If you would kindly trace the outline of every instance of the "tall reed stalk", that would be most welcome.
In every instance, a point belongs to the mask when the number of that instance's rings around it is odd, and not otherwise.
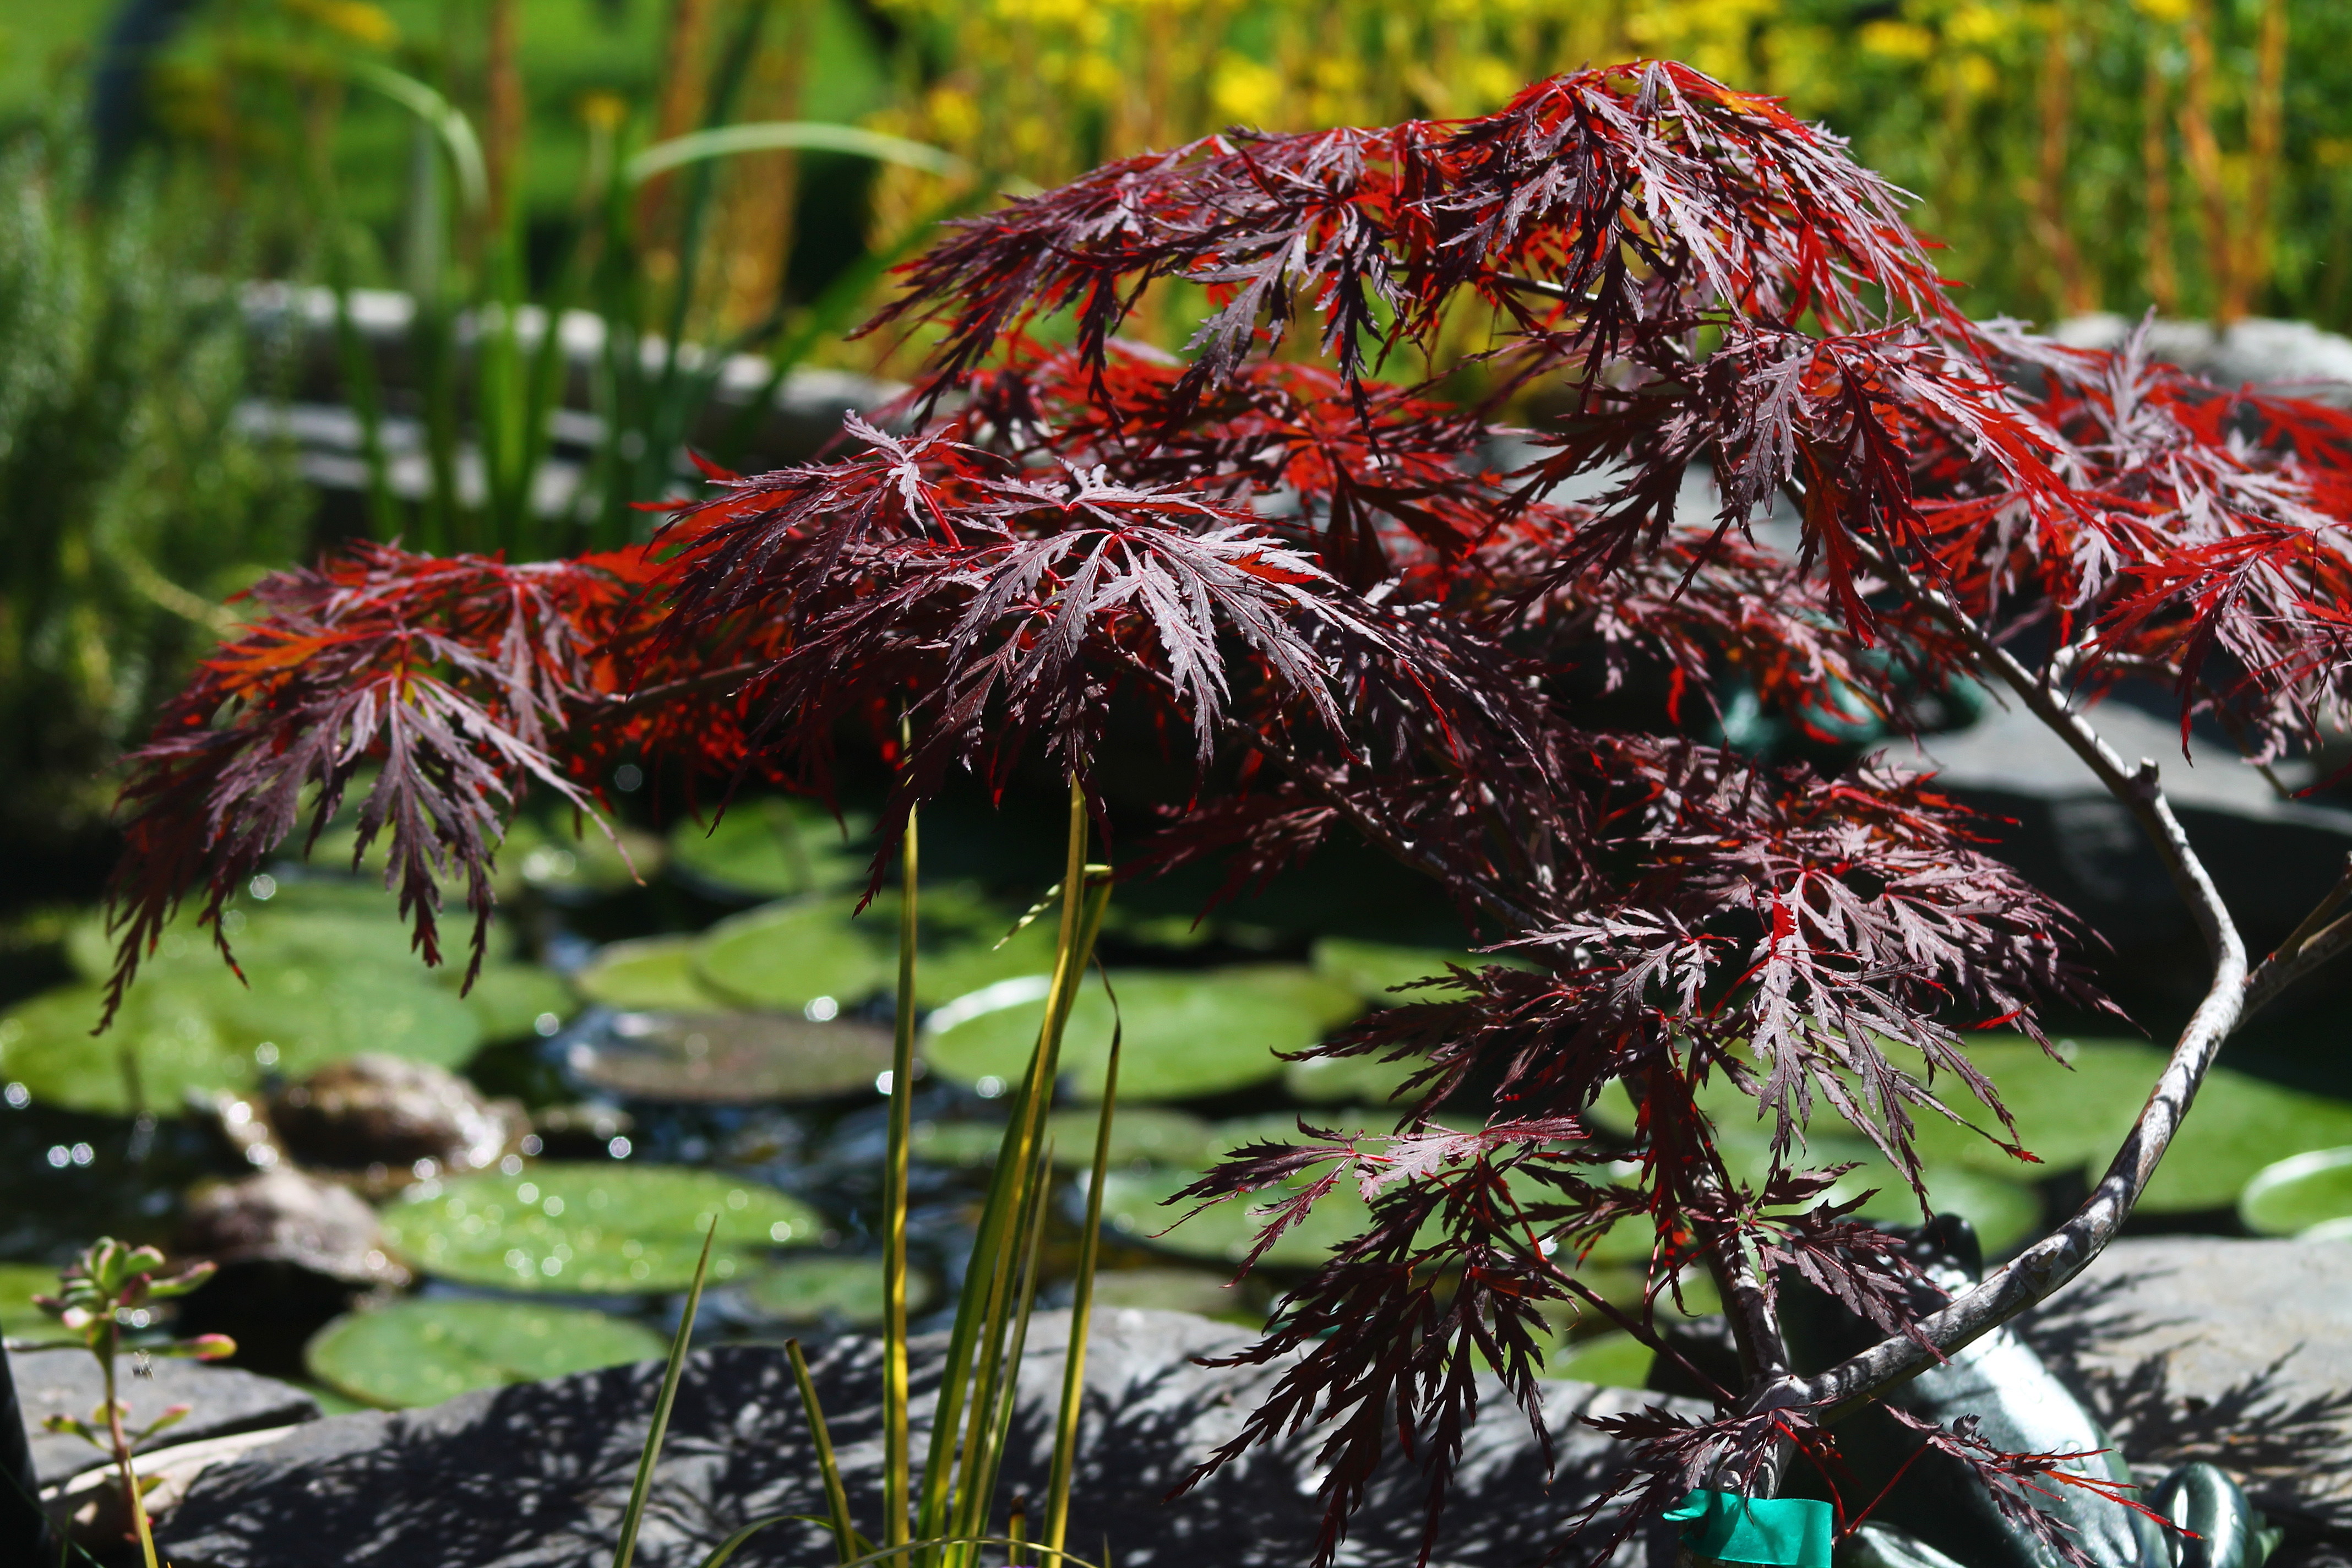
[[[898,1001],[884,1181],[883,1523],[878,1549],[856,1530],[815,1384],[795,1342],[789,1350],[827,1501],[826,1516],[776,1515],[747,1524],[705,1559],[704,1568],[717,1568],[756,1531],[785,1518],[806,1518],[830,1531],[839,1568],[904,1560],[916,1568],[976,1568],[982,1547],[996,1543],[1055,1565],[1077,1562],[1063,1549],[1076,1453],[1104,1183],[1112,1129],[1121,1038],[1116,1026],[1092,1154],[1090,1181],[1041,1539],[1029,1542],[1025,1510],[1007,1537],[989,1533],[993,1501],[1017,1406],[1019,1377],[1043,1268],[1053,1186],[1052,1148],[1045,1131],[1068,1018],[1100,932],[1110,891],[1110,868],[1088,862],[1088,816],[1083,784],[1073,775],[1055,956],[1040,1029],[1024,1078],[1008,1105],[1008,1121],[987,1191],[949,1339],[918,1490],[915,1484],[906,1283],[919,868],[919,826],[911,813],[902,846]],[[626,1568],[693,1316],[689,1299],[614,1568]]]

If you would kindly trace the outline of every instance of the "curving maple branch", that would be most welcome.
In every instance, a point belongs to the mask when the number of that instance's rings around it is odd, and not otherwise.
[[[1990,1331],[2075,1279],[2116,1235],[2148,1184],[2225,1040],[2243,1018],[2250,988],[2246,952],[2231,914],[2162,792],[2153,759],[2128,769],[2084,715],[2071,709],[2053,684],[2031,672],[1940,590],[1919,583],[1899,564],[1879,554],[1872,564],[1945,620],[2032,712],[2067,743],[2143,826],[2195,918],[2213,963],[2212,978],[2138,1117],[2103,1177],[2074,1215],[2046,1237],[1913,1327],[1808,1378],[1786,1377],[1752,1389],[1743,1404],[1749,1410],[1815,1405],[1828,1421]],[[2285,983],[2266,981],[2265,1000]],[[2296,944],[2294,965],[2312,943]]]

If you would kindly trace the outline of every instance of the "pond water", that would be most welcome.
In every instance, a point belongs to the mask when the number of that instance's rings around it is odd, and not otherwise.
[[[1013,1082],[1036,1034],[1053,917],[1022,925],[1031,846],[980,850],[988,824],[926,835],[949,844],[921,903],[922,1072],[911,1087],[887,1081],[897,908],[891,897],[854,916],[866,855],[804,806],[765,799],[739,804],[716,830],[577,839],[526,823],[501,858],[507,921],[475,992],[418,964],[379,886],[286,865],[255,879],[228,918],[251,986],[240,986],[193,928],[172,931],[111,1035],[91,1041],[105,933],[87,919],[64,943],[79,976],[0,1012],[0,1330],[30,1331],[25,1300],[52,1265],[99,1233],[171,1243],[230,1237],[237,1261],[183,1306],[179,1330],[233,1333],[245,1365],[308,1382],[333,1399],[391,1405],[659,1352],[711,1215],[720,1224],[700,1337],[772,1337],[871,1326],[881,1311],[876,1225],[889,1092],[913,1093],[915,1307],[937,1316],[951,1299]],[[1047,1302],[1066,1300],[1116,995],[1124,1058],[1105,1212],[1104,1302],[1179,1306],[1250,1322],[1364,1217],[1346,1194],[1286,1237],[1250,1280],[1229,1283],[1251,1227],[1234,1204],[1184,1220],[1165,1202],[1223,1151],[1297,1125],[1384,1131],[1396,1066],[1284,1060],[1451,960],[1442,910],[1339,872],[1198,925],[1175,911],[1187,889],[1116,900],[1102,949],[1112,989],[1092,986],[1074,1013],[1053,1135],[1062,1189],[1047,1258]],[[2071,1072],[2023,1041],[1987,1037],[1977,1048],[2044,1164],[2024,1167],[1966,1129],[1922,1129],[1936,1201],[1970,1215],[1996,1252],[2014,1249],[2075,1199],[2135,1110],[2158,1059],[2145,1044],[2070,1041]],[[2352,1104],[2221,1073],[2149,1195],[2145,1226],[2308,1230],[2352,1215]],[[1814,1158],[1859,1164],[1832,1196],[1881,1188],[1865,1213],[1901,1220],[1909,1204],[1866,1143],[1821,1128]],[[1645,1368],[1631,1342],[1562,1321],[1566,1371],[1636,1383]],[[1606,1294],[1638,1289],[1639,1241],[1606,1237],[1584,1267]],[[1736,1097],[1710,1105],[1734,1160],[1762,1165],[1767,1132]],[[323,1207],[263,1210],[238,1179],[298,1164],[336,1184],[324,1198],[279,1182],[270,1201]],[[1631,1133],[1622,1102],[1603,1101],[1602,1128]],[[366,1052],[399,1058],[355,1071],[337,1065]]]

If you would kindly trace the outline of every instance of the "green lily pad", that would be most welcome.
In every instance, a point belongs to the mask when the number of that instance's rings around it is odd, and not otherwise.
[[[2112,1157],[2163,1065],[2162,1054],[2127,1041],[2059,1041],[2065,1061],[2053,1060],[2030,1040],[2012,1033],[1988,1033],[1970,1037],[1967,1048],[1971,1060],[1991,1079],[2018,1122],[2019,1138],[2042,1163],[2020,1161],[1985,1135],[1931,1112],[1913,1109],[1914,1142],[1925,1163],[1957,1167],[2011,1181],[2032,1181]],[[1726,1143],[1769,1139],[1770,1121],[1759,1116],[1757,1102],[1717,1074],[1697,1098]],[[1816,1097],[1811,1133],[1814,1164],[1865,1156],[1868,1146]],[[1633,1108],[1622,1082],[1605,1085],[1591,1113],[1595,1124],[1622,1137],[1634,1131]],[[1978,1126],[1998,1131],[1998,1122],[1960,1083],[1940,1074],[1934,1088],[1951,1108]]]
[[[1244,1287],[1231,1284],[1225,1273],[1186,1268],[1143,1268],[1098,1271],[1094,1283],[1093,1306],[1097,1311],[1123,1307],[1184,1311],[1209,1318],[1263,1327],[1264,1312],[1253,1311]]]
[[[598,1163],[546,1163],[514,1176],[488,1173],[420,1184],[383,1211],[385,1237],[404,1258],[428,1274],[463,1282],[507,1289],[593,1294],[674,1291],[689,1286],[708,1224],[719,1216],[709,1277],[721,1281],[751,1272],[772,1247],[813,1242],[824,1225],[809,1207],[760,1183],[698,1170]]]
[[[1139,1104],[1116,1107],[1108,1154],[1108,1168],[1145,1166],[1195,1167],[1213,1156],[1213,1128],[1198,1117],[1160,1107]],[[1054,1163],[1066,1170],[1090,1169],[1097,1133],[1099,1110],[1096,1106],[1055,1110],[1046,1117],[1045,1131],[1054,1142]]]
[[[2139,1211],[2155,1214],[2200,1212],[2230,1207],[2261,1172],[2287,1156],[2352,1145],[2352,1102],[2289,1089],[2219,1068],[2211,1071],[2139,1202]],[[2112,1148],[2098,1159],[2098,1169],[2113,1155]]]
[[[1112,1171],[1105,1177],[1103,1211],[1104,1222],[1119,1237],[1177,1255],[1238,1266],[1255,1244],[1265,1221],[1255,1212],[1276,1195],[1264,1194],[1227,1199],[1186,1217],[1191,1203],[1170,1205],[1167,1201],[1199,1177],[1196,1172]],[[1311,1268],[1325,1260],[1336,1247],[1363,1232],[1370,1221],[1370,1209],[1351,1185],[1342,1183],[1317,1203],[1305,1219],[1288,1227],[1260,1261],[1277,1267]]]
[[[1394,1062],[1385,1061],[1377,1054],[1338,1058],[1313,1058],[1284,1064],[1283,1086],[1294,1097],[1312,1104],[1385,1104],[1401,1092],[1406,1081],[1426,1063],[1412,1057]]]
[[[1003,1122],[955,1121],[917,1121],[910,1129],[909,1149],[912,1158],[932,1164],[969,1170],[991,1167],[999,1156],[1004,1130]]]
[[[58,1268],[47,1265],[24,1263],[0,1263],[0,1337],[14,1339],[41,1339],[59,1331],[56,1321],[32,1303],[31,1298],[37,1294],[55,1295],[59,1284]]]
[[[2264,1167],[2247,1184],[2239,1201],[2239,1214],[2249,1229],[2262,1235],[2298,1236],[2352,1218],[2352,1146],[2305,1152]]]
[[[1964,1165],[1924,1161],[1921,1173],[1932,1213],[1957,1213],[1969,1220],[1989,1257],[2003,1257],[2032,1237],[2042,1219],[2040,1194],[2020,1182]],[[1843,1175],[1821,1201],[1840,1204],[1869,1191],[1872,1194],[1856,1212],[1862,1217],[1891,1224],[1917,1225],[1922,1217],[1919,1200],[1896,1169],[1857,1135],[1817,1131],[1807,1140],[1802,1163],[1816,1170],[1854,1162],[1859,1167]],[[1718,1130],[1719,1146],[1734,1173],[1753,1185],[1765,1180],[1769,1169],[1769,1124],[1727,1121]],[[2011,1161],[2012,1172],[2032,1169]],[[1832,1115],[1827,1124],[1840,1125]]]
[[[1475,971],[1501,962],[1519,966],[1516,961],[1461,951],[1406,947],[1328,936],[1314,942],[1309,960],[1316,973],[1349,988],[1372,1006],[1390,1006],[1456,998],[1462,994],[1446,985],[1413,986],[1416,981],[1446,979],[1450,965]]]
[[[697,947],[696,972],[706,984],[746,1005],[797,1012],[824,997],[842,1006],[856,1003],[887,986],[896,976],[895,942],[887,949],[876,933],[851,922],[844,907],[829,900],[767,905],[720,922],[703,934]]]
[[[1192,972],[1130,972],[1113,977],[1124,1026],[1119,1091],[1121,1102],[1181,1100],[1234,1089],[1279,1077],[1284,1064],[1276,1053],[1304,1049],[1360,1010],[1355,995],[1301,967],[1267,964]],[[931,1067],[954,1081],[984,1086],[988,1079],[1010,1086],[1024,1075],[1043,1019],[1044,984],[1016,979],[941,1007],[928,1025],[922,1047]],[[1098,984],[1088,984],[1073,1006],[1060,1063],[1082,1097],[1098,1098],[1102,1090],[1114,1016],[1112,1005]]]
[[[668,850],[663,840],[633,827],[619,826],[609,836],[603,826],[587,822],[575,834],[568,818],[551,827],[527,816],[513,822],[499,849],[495,876],[499,897],[510,900],[526,889],[563,898],[578,899],[616,893],[656,877],[667,863]]]
[[[1646,1388],[1655,1354],[1651,1349],[1623,1331],[1611,1331],[1576,1342],[1548,1356],[1547,1376],[1583,1382],[1605,1387]]]
[[[880,1258],[810,1256],[785,1258],[755,1277],[740,1293],[743,1301],[761,1315],[791,1324],[830,1321],[851,1328],[880,1325],[885,1318],[884,1268]],[[927,1309],[937,1290],[931,1277],[916,1268],[908,1273],[907,1310],[911,1316]]]
[[[600,1087],[641,1099],[704,1103],[741,1103],[822,1100],[858,1091],[869,1092],[893,1059],[893,1039],[888,1030],[851,1021],[814,1022],[803,1017],[768,1013],[623,1015],[594,1038],[572,1045],[565,1060],[573,1072]]]
[[[1114,1118],[1108,1158],[1109,1168],[1152,1165],[1192,1168],[1211,1157],[1212,1126],[1195,1116],[1160,1107],[1120,1105]],[[1005,1125],[1000,1121],[924,1121],[914,1126],[910,1144],[914,1155],[929,1163],[968,1169],[992,1166],[1000,1152]],[[1053,1163],[1064,1170],[1090,1169],[1097,1127],[1098,1107],[1081,1107],[1052,1111],[1046,1119],[1045,1133],[1053,1142]]]
[[[917,971],[917,1001],[923,1007],[940,1006],[1003,981],[1024,976],[1049,977],[1055,963],[1059,935],[1056,919],[1050,910],[1011,936],[1003,935],[1011,920],[1001,921],[992,932],[982,931],[960,941],[944,941],[935,946],[926,941],[919,943]],[[878,910],[864,918],[872,920]]]
[[[102,1008],[98,986],[70,985],[42,994],[0,1016],[0,1074],[26,1085],[36,1099],[77,1110],[128,1115],[136,1097],[150,1111],[176,1115],[188,1091],[247,1090],[268,1070],[296,1077],[362,1051],[379,1051],[455,1068],[471,1055],[484,1037],[476,1016],[452,994],[418,974],[400,976],[366,964],[341,968],[257,961],[248,966],[249,989],[225,968],[194,968],[155,974],[134,985],[108,1036],[90,1037]]]
[[[1989,1258],[2005,1257],[2033,1237],[2042,1219],[2041,1196],[2030,1187],[1964,1167],[1929,1163],[1921,1168],[1932,1212],[1958,1214],[1969,1220]],[[1856,1213],[1863,1217],[1895,1224],[1917,1224],[1921,1218],[1919,1202],[1892,1167],[1875,1161],[1841,1179],[1825,1201],[1842,1201],[1866,1186],[1878,1189]]]
[[[411,1407],[436,1404],[463,1393],[666,1356],[666,1340],[644,1325],[588,1310],[510,1301],[411,1299],[336,1318],[312,1337],[305,1350],[306,1365],[315,1378],[352,1398],[377,1407]]]
[[[540,1020],[551,1016],[560,1021],[577,1009],[576,998],[561,979],[547,970],[521,964],[487,963],[472,986],[457,998],[475,1019],[484,1040],[492,1043],[521,1038],[540,1033]],[[464,974],[462,963],[434,972],[445,989],[456,994]]]
[[[845,889],[861,882],[867,874],[868,853],[855,843],[865,837],[871,825],[856,816],[847,819],[848,833],[817,803],[780,796],[735,801],[712,825],[690,820],[679,823],[669,835],[670,864],[692,881],[721,893],[769,900]]]
[[[684,1013],[729,1011],[731,1004],[700,979],[696,968],[697,937],[658,936],[608,943],[572,977],[574,988],[588,1001],[613,1008]]]
[[[2129,1040],[2057,1040],[2063,1061],[2054,1061],[2030,1039],[2009,1033],[1989,1033],[1968,1039],[1967,1055],[1990,1079],[2016,1121],[2019,1142],[2042,1162],[2039,1166],[2012,1157],[1989,1138],[1931,1113],[1914,1112],[1915,1142],[1924,1160],[2030,1181],[2112,1159],[2164,1066],[2165,1053]],[[1979,1127],[1998,1133],[1999,1121],[1960,1085],[1939,1077],[1937,1088],[1948,1105]]]

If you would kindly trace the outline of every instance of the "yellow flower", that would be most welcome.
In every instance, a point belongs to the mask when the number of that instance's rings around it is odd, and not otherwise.
[[[1938,42],[1932,31],[1912,23],[1891,19],[1884,19],[1867,23],[1859,30],[1858,42],[1866,53],[1907,62],[1917,62],[1931,58]]]
[[[1279,73],[1261,63],[1232,50],[1220,55],[1212,75],[1211,98],[1218,116],[1223,122],[1261,126],[1274,120],[1282,102],[1284,84]]]

